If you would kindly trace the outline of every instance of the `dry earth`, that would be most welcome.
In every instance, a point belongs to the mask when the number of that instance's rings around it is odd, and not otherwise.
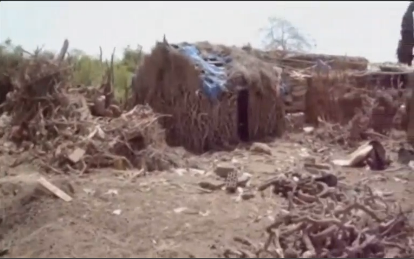
[[[236,245],[234,237],[246,237],[252,240],[263,241],[265,236],[264,228],[271,223],[276,212],[285,206],[285,200],[269,192],[256,193],[255,197],[247,200],[240,200],[237,194],[230,194],[222,190],[208,192],[197,185],[202,181],[217,181],[217,177],[213,172],[214,165],[223,161],[233,162],[241,165],[242,171],[252,174],[252,188],[277,174],[300,168],[306,155],[327,161],[344,153],[338,147],[332,146],[325,147],[320,143],[311,142],[300,136],[286,140],[278,140],[268,145],[272,150],[272,155],[252,152],[242,148],[230,153],[217,153],[189,159],[189,166],[200,170],[174,170],[138,177],[132,172],[122,172],[104,171],[83,176],[44,176],[74,197],[72,201],[68,202],[52,197],[48,192],[42,191],[35,182],[40,173],[26,165],[15,168],[8,168],[11,158],[4,157],[1,168],[0,189],[0,250],[7,250],[6,257],[44,258],[49,257],[173,257],[197,257],[212,258],[223,257],[223,252],[227,247]],[[414,178],[409,171],[399,170],[378,173],[363,169],[348,169],[336,168],[334,173],[344,176],[349,184],[368,179],[374,189],[393,192],[396,198],[406,207],[412,207],[414,198],[413,189]]]

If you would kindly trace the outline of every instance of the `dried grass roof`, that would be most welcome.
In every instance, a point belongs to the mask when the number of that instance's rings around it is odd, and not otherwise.
[[[264,61],[272,63],[282,67],[291,68],[296,68],[301,69],[308,68],[314,65],[319,60],[329,64],[331,68],[336,69],[346,69],[357,70],[362,71],[367,69],[369,61],[363,57],[351,56],[333,55],[323,54],[309,53],[305,53],[290,51],[275,50],[267,51],[249,48],[245,50],[253,55]]]
[[[208,42],[199,42],[194,44],[200,51],[202,55],[215,54],[222,56],[229,56],[233,60],[227,66],[227,70],[228,80],[231,85],[235,85],[243,87],[255,87],[261,92],[265,90],[277,91],[279,86],[281,71],[276,65],[264,61],[246,51],[241,48],[222,45],[215,45]]]

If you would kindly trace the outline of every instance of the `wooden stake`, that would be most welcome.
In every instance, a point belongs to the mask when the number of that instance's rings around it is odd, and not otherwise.
[[[72,201],[72,197],[71,197],[59,188],[47,180],[43,177],[40,177],[38,180],[39,183],[48,190],[61,199],[67,202],[68,202]]]

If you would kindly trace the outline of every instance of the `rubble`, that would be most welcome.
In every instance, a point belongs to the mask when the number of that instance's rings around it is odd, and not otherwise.
[[[216,175],[217,175],[222,178],[226,178],[227,177],[229,173],[236,171],[236,170],[235,166],[231,163],[227,162],[223,162],[218,164],[217,165],[214,171]]]
[[[115,100],[113,94],[111,77],[112,64],[108,67],[108,71],[103,80],[102,85],[97,87],[73,86],[70,81],[71,73],[71,66],[64,60],[52,60],[34,56],[24,61],[20,68],[11,75],[13,88],[7,94],[4,109],[10,117],[10,124],[3,125],[2,132],[4,141],[12,140],[19,148],[27,149],[37,160],[37,164],[48,171],[61,174],[70,172],[78,174],[86,173],[93,168],[112,167],[123,169],[136,167],[145,169],[149,171],[167,168],[174,165],[174,161],[167,156],[164,132],[157,121],[163,116],[155,113],[147,106],[137,106],[128,111],[123,111]]]
[[[237,185],[241,187],[245,187],[248,186],[250,179],[251,181],[252,175],[248,173],[244,173],[239,176],[237,182],[238,180]]]
[[[388,166],[390,162],[386,156],[386,152],[382,144],[378,141],[370,141],[363,144],[356,150],[352,153],[345,159],[341,159],[333,160],[333,163],[340,166],[349,167],[356,167],[360,166],[367,165],[373,170],[384,170]]]

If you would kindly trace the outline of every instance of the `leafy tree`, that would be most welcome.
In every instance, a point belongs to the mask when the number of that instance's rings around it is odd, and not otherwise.
[[[91,57],[87,55],[82,55],[80,56],[75,56],[75,59],[71,61],[73,64],[74,69],[73,76],[74,83],[78,85],[88,85],[86,86],[94,85],[98,85],[101,83],[104,72],[103,66],[99,60]]]
[[[143,57],[142,46],[138,45],[136,49],[132,49],[129,45],[124,49],[123,56],[123,57],[121,61],[121,64],[127,67],[128,71],[132,73],[135,73],[136,68],[140,65]]]

